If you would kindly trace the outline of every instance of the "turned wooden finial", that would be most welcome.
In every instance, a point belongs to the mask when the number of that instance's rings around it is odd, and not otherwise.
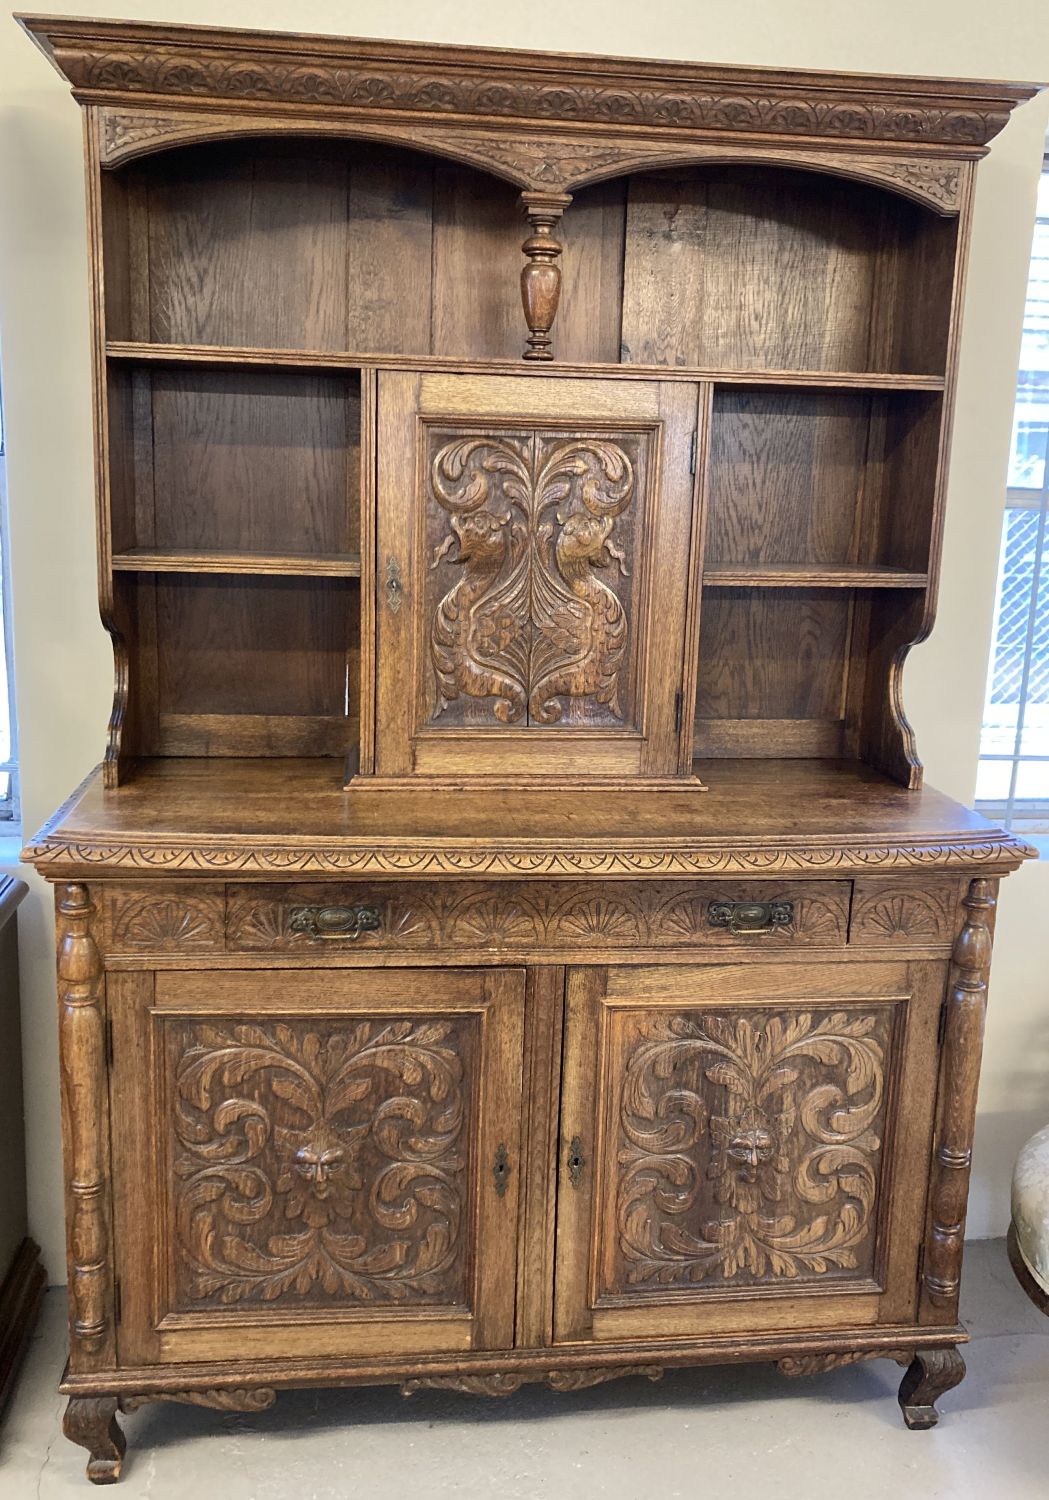
[[[561,288],[561,272],[558,263],[563,247],[552,231],[571,201],[571,195],[525,191],[521,195],[521,202],[528,217],[532,232],[521,247],[528,260],[521,273],[521,293],[524,312],[529,332],[523,359],[548,361],[554,358],[550,333],[557,312]]]

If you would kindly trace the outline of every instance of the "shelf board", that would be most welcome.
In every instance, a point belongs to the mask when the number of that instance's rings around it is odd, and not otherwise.
[[[922,589],[928,587],[928,574],[879,566],[790,564],[748,566],[717,564],[704,567],[703,584],[708,587],[786,588],[791,587],[848,589],[855,588]]]
[[[523,363],[517,360],[466,361],[450,357],[391,354],[376,352],[336,352],[111,341],[105,347],[110,361],[170,365],[201,365],[216,368],[257,368],[315,370],[354,370],[369,367],[425,369],[455,373],[522,373]],[[945,384],[944,376],[882,372],[828,371],[757,369],[745,370],[615,363],[572,364],[555,361],[545,366],[528,368],[527,373],[538,376],[582,375],[640,379],[707,381],[726,386],[773,386],[886,391],[943,391]]]
[[[360,577],[361,559],[357,554],[267,554],[237,551],[159,549],[134,548],[113,555],[112,566],[115,572],[156,572],[328,577]]]

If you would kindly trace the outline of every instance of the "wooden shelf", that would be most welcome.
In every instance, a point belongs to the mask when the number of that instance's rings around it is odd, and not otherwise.
[[[361,559],[357,554],[266,554],[236,551],[157,549],[134,548],[114,555],[111,563],[115,572],[160,572],[206,574],[236,574],[261,576],[360,577]]]
[[[339,352],[112,341],[105,346],[109,360],[164,365],[200,365],[216,368],[258,368],[314,370],[356,370],[364,367],[421,368],[459,373],[484,372],[522,373],[525,368],[518,360],[495,359],[471,361],[422,354],[410,356],[377,352]],[[527,367],[529,375],[561,376],[575,374],[640,379],[707,381],[726,386],[772,386],[885,391],[935,392],[944,390],[945,381],[942,375],[877,372],[761,369],[740,370],[631,363],[595,363],[577,364],[555,361],[548,365]]]
[[[925,589],[929,584],[928,574],[878,566],[792,564],[746,566],[718,564],[704,568],[703,582],[706,587],[786,588],[796,587],[838,589],[865,588],[894,589]]]

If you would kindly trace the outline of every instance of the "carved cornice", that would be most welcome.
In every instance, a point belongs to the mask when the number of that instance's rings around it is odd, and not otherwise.
[[[873,153],[829,149],[816,153],[751,145],[729,146],[670,137],[647,145],[632,136],[594,140],[543,133],[486,131],[480,128],[428,125],[422,139],[417,125],[390,121],[379,123],[317,115],[303,119],[252,113],[235,116],[222,112],[100,107],[100,161],[109,168],[145,154],[194,142],[274,134],[325,134],[417,147],[424,142],[429,152],[482,168],[529,191],[571,190],[631,171],[742,160],[831,173],[882,185],[944,213],[957,212],[961,200],[962,164],[939,158],[890,159]]]
[[[616,847],[486,847],[426,844],[390,846],[348,844],[338,847],[239,842],[110,842],[82,837],[68,840],[43,834],[23,850],[22,859],[53,879],[71,871],[106,872],[234,874],[317,874],[521,876],[615,876],[648,877],[697,874],[780,875],[941,868],[1006,872],[1036,852],[1006,833],[980,840],[937,841],[931,843],[782,845],[767,842],[759,847],[655,848],[641,844]]]
[[[922,142],[970,150],[981,148],[1004,126],[1011,108],[1035,90],[1013,85],[823,73],[802,73],[456,47],[54,18],[23,21],[83,101],[132,95],[218,101],[237,107],[258,102],[300,107],[333,106],[373,115],[387,113],[522,121],[549,120],[591,125],[847,140]]]

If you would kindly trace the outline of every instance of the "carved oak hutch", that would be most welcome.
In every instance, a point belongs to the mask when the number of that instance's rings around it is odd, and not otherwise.
[[[906,1366],[900,1398],[909,1425],[931,1426],[936,1397],[962,1377],[957,1293],[996,882],[1030,852],[1014,838],[927,789],[900,698],[903,661],[932,623],[974,163],[1029,89],[998,84],[784,72],[73,20],[24,20],[84,107],[94,315],[100,589],[117,683],[105,760],[26,852],[57,889],[71,1332],[66,1432],[89,1449],[92,1479],[116,1479],[124,1450],[116,1412],[163,1399],[255,1411],[291,1385],[380,1383],[504,1394],[534,1380],[568,1391],[631,1372],[716,1361],[773,1360],[789,1375],[885,1354]]]

